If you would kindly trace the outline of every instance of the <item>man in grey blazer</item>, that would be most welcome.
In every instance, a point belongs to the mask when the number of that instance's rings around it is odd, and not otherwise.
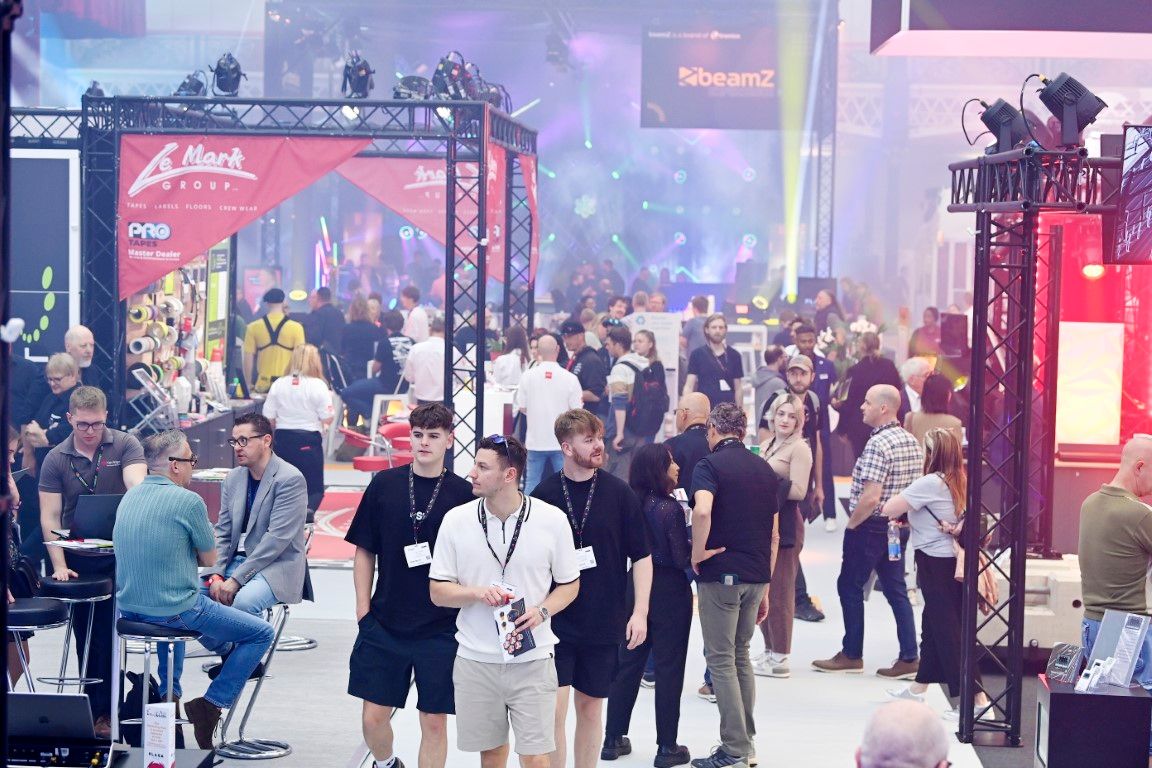
[[[217,565],[203,574],[210,596],[219,602],[255,614],[279,602],[292,604],[301,602],[305,578],[306,559],[304,546],[307,496],[306,482],[299,471],[272,452],[272,425],[263,415],[252,413],[236,418],[229,444],[233,447],[238,466],[229,473],[223,485],[219,518],[216,527]]]

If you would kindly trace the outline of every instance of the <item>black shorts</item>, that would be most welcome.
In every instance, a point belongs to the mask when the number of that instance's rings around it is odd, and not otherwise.
[[[349,695],[382,706],[404,708],[413,676],[418,694],[417,710],[431,714],[455,714],[452,675],[457,649],[454,633],[448,632],[426,638],[412,639],[399,637],[389,632],[369,612],[358,624],[359,631],[350,658]]]
[[[559,687],[571,686],[583,694],[595,698],[607,698],[617,670],[619,651],[619,644],[590,644],[559,641],[555,649],[555,661]]]

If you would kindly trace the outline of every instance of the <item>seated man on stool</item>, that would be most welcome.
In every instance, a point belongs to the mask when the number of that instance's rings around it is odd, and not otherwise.
[[[307,514],[307,492],[305,479],[297,469],[272,452],[272,425],[264,415],[252,413],[240,416],[235,421],[232,438],[227,441],[234,449],[237,466],[229,472],[222,486],[220,514],[215,528],[218,559],[216,566],[204,573],[211,599],[255,615],[279,603],[295,604],[302,600],[306,571],[304,532]],[[209,647],[215,652],[225,649]]]
[[[212,566],[218,559],[205,504],[198,495],[186,489],[196,462],[185,435],[177,429],[150,436],[143,445],[148,474],[141,484],[127,491],[118,509],[113,538],[118,551],[116,572],[117,602],[124,619],[201,633],[205,643],[228,644],[233,650],[203,697],[187,701],[185,709],[201,749],[212,749],[213,734],[223,708],[230,707],[273,640],[273,630],[265,621],[213,601],[200,591],[196,565]]]

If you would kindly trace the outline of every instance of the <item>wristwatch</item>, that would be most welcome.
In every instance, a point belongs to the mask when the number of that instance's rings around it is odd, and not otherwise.
[[[548,621],[550,617],[550,611],[542,604],[536,607],[540,614],[542,622]]]

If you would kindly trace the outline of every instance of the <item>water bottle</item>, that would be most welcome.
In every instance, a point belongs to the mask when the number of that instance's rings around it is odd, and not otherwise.
[[[895,521],[890,521],[888,525],[887,537],[888,553],[888,559],[891,561],[897,561],[901,560],[901,544],[899,527]]]

